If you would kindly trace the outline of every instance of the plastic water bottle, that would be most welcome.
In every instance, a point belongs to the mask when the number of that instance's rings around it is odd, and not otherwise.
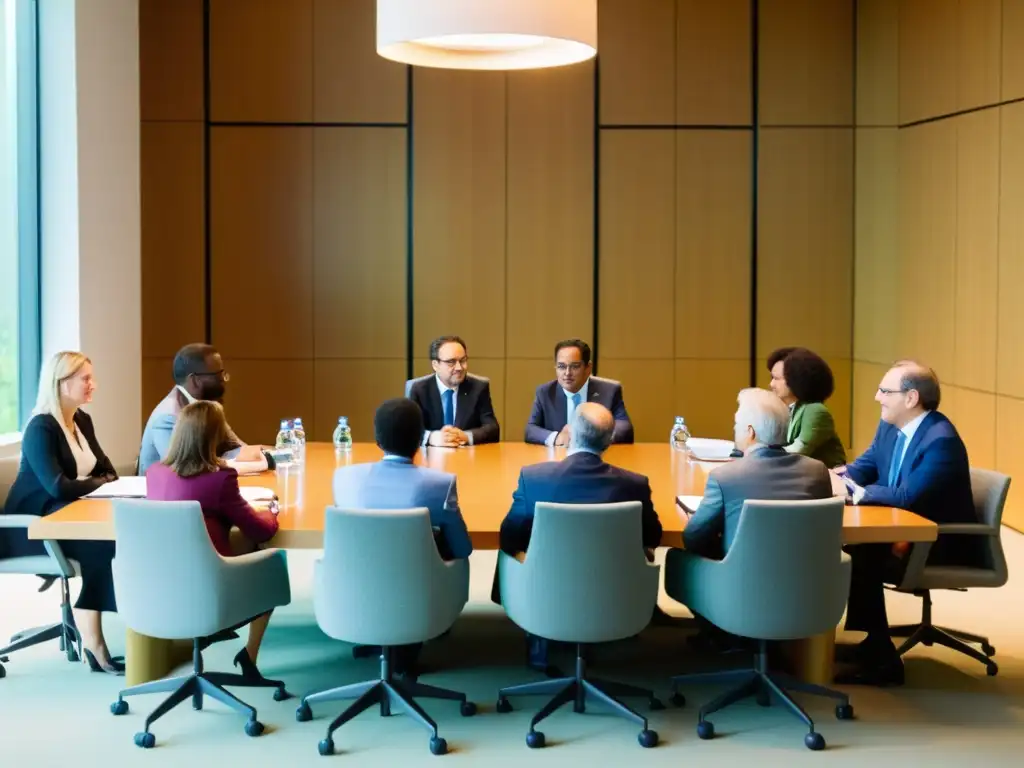
[[[686,425],[683,417],[677,416],[670,434],[670,443],[674,449],[682,450],[686,450],[687,443],[691,435]]]
[[[333,434],[333,442],[336,452],[347,452],[351,450],[352,446],[352,437],[347,417],[343,416],[338,419],[338,424]]]
[[[293,433],[295,438],[297,460],[304,462],[306,446],[306,434],[303,426],[301,417],[296,417],[294,421]]]
[[[280,428],[275,441],[275,452],[278,464],[292,464],[296,459],[296,440],[291,421],[287,419],[282,419],[280,423]]]

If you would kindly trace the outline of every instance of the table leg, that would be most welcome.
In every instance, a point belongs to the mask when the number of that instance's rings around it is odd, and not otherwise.
[[[191,659],[192,655],[192,643],[152,638],[128,629],[125,650],[126,659],[125,684],[128,687],[159,679],[166,676],[177,666]]]
[[[833,682],[833,664],[835,653],[835,630],[808,638],[783,643],[783,650],[789,670],[795,677],[806,682],[829,687]]]

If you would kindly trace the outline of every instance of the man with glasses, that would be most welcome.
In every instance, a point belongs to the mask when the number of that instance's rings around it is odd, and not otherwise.
[[[424,444],[439,447],[457,447],[496,442],[500,439],[500,427],[494,413],[488,379],[468,374],[467,346],[459,336],[442,336],[431,342],[429,354],[434,374],[410,381],[406,395],[420,406],[423,413],[425,430],[423,440]]]
[[[617,381],[591,376],[591,350],[587,343],[579,339],[569,339],[557,342],[554,353],[557,378],[538,387],[525,433],[525,442],[553,446],[565,446],[569,444],[572,416],[577,406],[586,402],[596,402],[612,412],[615,422],[612,443],[634,443],[634,431],[624,404],[621,384]]]
[[[207,400],[222,402],[230,375],[225,371],[221,357],[214,347],[204,344],[189,344],[179,350],[174,359],[172,368],[175,386],[165,398],[158,404],[147,421],[140,450],[138,473],[143,476],[150,465],[163,460],[167,452],[173,430],[180,412],[185,406],[198,400]],[[263,453],[260,447],[247,445],[239,440],[229,426],[229,440],[217,448],[219,456],[241,462],[270,462],[269,456]]]
[[[940,524],[978,522],[971,487],[967,449],[952,423],[937,410],[942,395],[935,371],[909,360],[898,361],[884,376],[874,397],[881,407],[881,420],[872,444],[856,461],[836,471],[844,477],[852,504],[896,507],[909,510]],[[885,582],[898,584],[905,573],[909,544],[861,544],[848,548],[853,561],[846,630],[867,632],[867,637],[851,654],[858,667],[851,673],[837,676],[837,682],[882,685],[900,685],[904,679],[903,665],[890,638],[883,586]],[[961,565],[971,543],[956,536],[941,536],[929,551],[929,565]]]

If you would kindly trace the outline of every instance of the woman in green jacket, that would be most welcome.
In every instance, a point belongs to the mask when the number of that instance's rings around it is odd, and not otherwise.
[[[833,417],[824,403],[834,392],[834,378],[830,368],[823,358],[808,349],[797,347],[777,349],[768,359],[768,368],[771,374],[771,389],[791,408],[791,415],[786,450],[816,458],[830,468],[846,464],[845,449],[836,432]]]

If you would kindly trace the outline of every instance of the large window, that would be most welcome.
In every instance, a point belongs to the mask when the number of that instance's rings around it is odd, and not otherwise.
[[[37,114],[36,71],[36,0],[0,0],[0,437],[19,431],[30,408],[39,362],[39,306]]]

